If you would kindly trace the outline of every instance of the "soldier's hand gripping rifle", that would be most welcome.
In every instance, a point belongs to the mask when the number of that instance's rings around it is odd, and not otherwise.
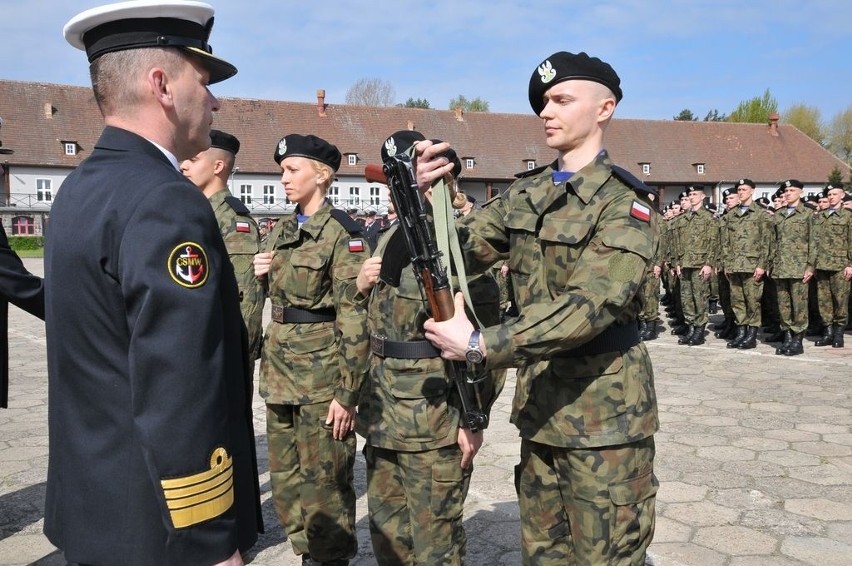
[[[441,254],[431,225],[428,220],[422,194],[419,190],[411,161],[407,155],[402,154],[385,159],[381,171],[377,165],[366,165],[365,176],[368,181],[386,183],[399,220],[413,268],[430,316],[438,323],[452,318],[454,314],[453,294],[449,278],[441,261]],[[466,362],[444,360],[446,371],[455,384],[460,398],[463,422],[473,432],[477,432],[487,426],[487,414],[472,406],[468,389],[468,370]]]

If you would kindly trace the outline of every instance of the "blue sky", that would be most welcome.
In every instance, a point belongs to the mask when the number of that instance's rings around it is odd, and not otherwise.
[[[824,122],[852,106],[852,56],[849,31],[852,3],[847,0],[675,0],[667,2],[651,0],[514,0],[431,0],[388,0],[295,2],[286,0],[211,0],[217,14],[211,40],[215,52],[241,69],[235,77],[212,87],[215,95],[314,102],[317,89],[325,88],[328,104],[344,104],[347,89],[361,78],[379,78],[392,84],[396,102],[425,97],[435,109],[447,109],[449,100],[459,95],[488,100],[491,112],[528,113],[527,84],[536,64],[555,51],[584,51],[610,62],[621,77],[624,96],[616,117],[667,120],[686,108],[702,119],[710,109],[729,114],[741,101],[762,95],[768,87],[782,111],[800,102],[818,108]],[[88,86],[86,56],[63,41],[62,27],[75,13],[100,4],[97,0],[0,0],[0,35],[4,51],[0,61],[0,78]]]

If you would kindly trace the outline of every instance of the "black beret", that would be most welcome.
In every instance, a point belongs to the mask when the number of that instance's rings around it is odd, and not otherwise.
[[[688,191],[686,192],[704,192],[704,187],[700,185],[692,185],[688,187]]]
[[[722,191],[722,198],[724,199],[728,197],[729,196],[737,194],[735,189],[736,188],[732,187],[731,188],[727,188]]]
[[[213,55],[208,41],[214,19],[214,11],[212,7],[201,2],[189,2],[170,0],[149,0],[134,2],[122,2],[92,8],[73,17],[64,27],[64,36],[71,45],[79,49],[85,49],[90,63],[106,53],[140,48],[161,47],[174,47],[194,55],[210,74],[208,84],[217,83],[236,74],[238,70],[233,65]]]
[[[540,114],[544,107],[544,94],[555,84],[568,80],[585,80],[597,82],[609,88],[616,97],[616,102],[620,102],[622,95],[619,77],[610,65],[595,57],[590,57],[584,52],[577,54],[562,51],[553,54],[537,66],[531,77],[529,84],[529,100],[532,108],[536,115]]]
[[[380,151],[382,161],[386,160],[388,157],[397,155],[405,152],[417,142],[426,140],[422,133],[412,130],[400,130],[388,137],[383,143]]]
[[[751,180],[747,178],[743,178],[738,181],[735,188],[736,188],[742,185],[746,185],[751,187],[752,189],[756,188],[756,187],[755,183]]]
[[[769,199],[766,197],[762,197],[753,202],[764,208],[769,208],[771,204]]]
[[[784,193],[784,189],[779,187],[773,195],[773,199],[776,199],[783,198]]]
[[[225,150],[235,155],[239,152],[240,146],[239,140],[234,136],[228,133],[214,129],[213,128],[210,133],[211,143],[211,147]]]
[[[443,157],[447,158],[449,162],[453,162],[454,166],[452,171],[453,177],[457,178],[460,173],[462,168],[460,160],[457,155],[455,151],[451,147],[449,149],[439,155],[439,157]],[[434,144],[438,144],[443,142],[438,139],[429,140]]]
[[[278,142],[274,155],[274,160],[280,165],[281,161],[287,157],[298,156],[315,160],[330,166],[334,171],[338,170],[341,160],[341,154],[337,147],[316,136],[312,135],[289,134],[285,136]]]
[[[784,190],[791,187],[801,189],[805,188],[804,187],[803,183],[795,179],[789,179],[779,184],[779,189],[783,191]]]
[[[682,191],[678,196],[678,200],[685,199],[683,198],[688,198],[689,194],[689,192],[687,191]]]
[[[824,192],[826,193],[831,190],[836,189],[844,190],[844,185],[841,183],[828,183],[824,188]]]

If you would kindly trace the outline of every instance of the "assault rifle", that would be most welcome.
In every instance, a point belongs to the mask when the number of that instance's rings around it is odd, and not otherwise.
[[[414,272],[430,316],[438,322],[450,319],[454,314],[454,301],[449,278],[441,260],[436,239],[426,213],[423,197],[419,190],[410,158],[405,153],[387,158],[381,168],[377,165],[366,165],[365,178],[371,182],[379,182],[387,185],[396,211]],[[446,372],[455,384],[460,398],[463,422],[474,433],[487,426],[487,415],[472,406],[467,387],[469,383],[467,362],[445,361]]]

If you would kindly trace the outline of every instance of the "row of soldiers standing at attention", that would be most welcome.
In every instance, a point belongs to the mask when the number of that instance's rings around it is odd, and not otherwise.
[[[656,338],[657,330],[660,278],[667,294],[661,299],[673,320],[672,330],[681,345],[703,344],[709,316],[722,309],[725,318],[713,327],[715,337],[727,340],[727,348],[755,349],[761,325],[765,327],[764,342],[777,343],[776,354],[792,356],[804,353],[803,339],[806,333],[818,335],[814,345],[842,348],[849,319],[852,271],[852,198],[840,184],[827,184],[816,198],[803,198],[803,183],[793,178],[780,183],[772,199],[754,199],[755,183],[745,177],[722,192],[723,205],[717,215],[706,205],[703,186],[692,186],[665,208],[660,249],[645,282],[645,308],[640,320],[640,331],[646,340]]]

